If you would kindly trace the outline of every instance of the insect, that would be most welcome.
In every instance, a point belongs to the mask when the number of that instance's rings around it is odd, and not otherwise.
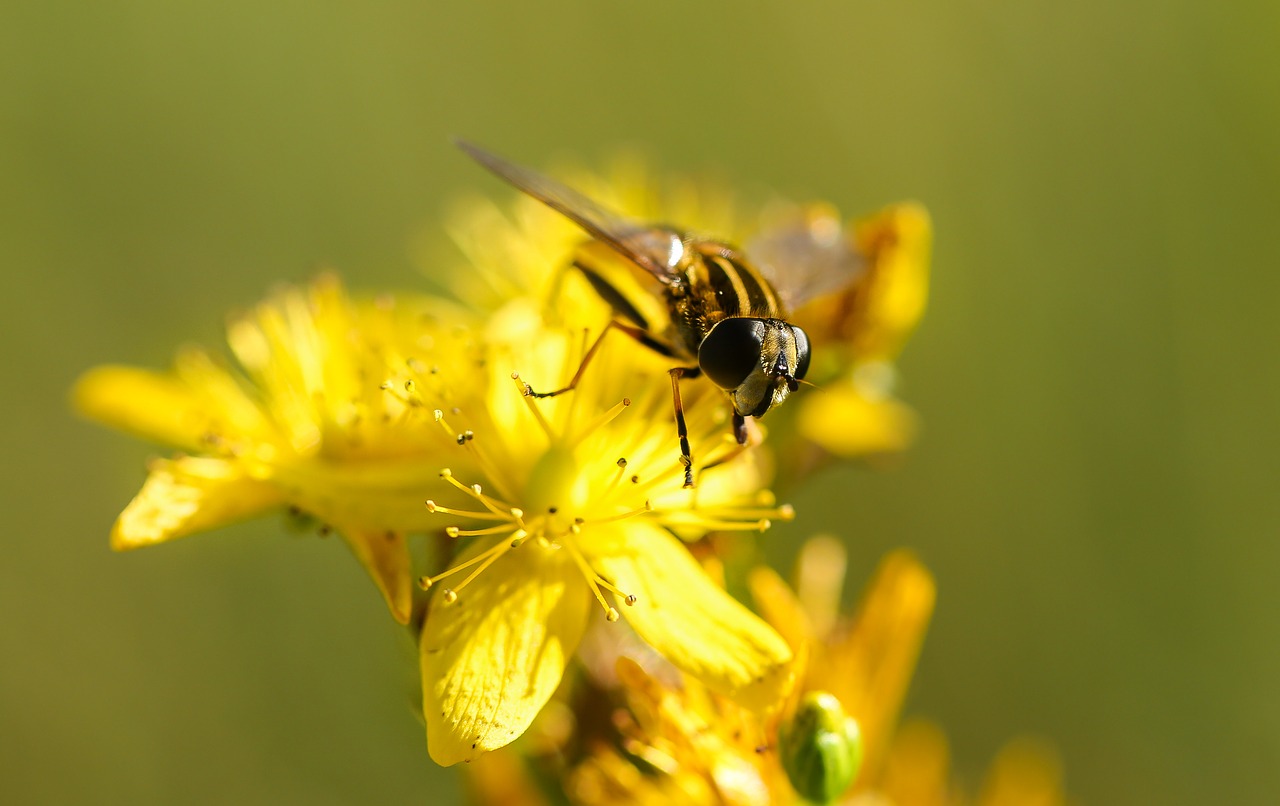
[[[862,258],[839,232],[817,232],[800,225],[764,234],[753,243],[754,262],[738,247],[667,226],[632,221],[611,211],[577,191],[535,171],[511,163],[472,144],[458,140],[460,148],[492,173],[571,220],[593,238],[659,281],[671,324],[660,331],[581,254],[573,262],[616,315],[588,350],[568,386],[549,392],[536,392],[526,384],[526,395],[548,398],[574,389],[609,329],[619,330],[651,350],[681,362],[669,371],[686,488],[694,486],[693,467],[680,392],[680,380],[704,375],[728,394],[732,402],[734,436],[739,446],[748,443],[747,417],[759,418],[781,403],[802,383],[811,362],[810,340],[803,329],[787,322],[787,307],[851,284],[862,271]]]

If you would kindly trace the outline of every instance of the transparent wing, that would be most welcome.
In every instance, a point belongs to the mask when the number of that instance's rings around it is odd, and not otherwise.
[[[787,224],[764,231],[747,243],[745,252],[765,275],[790,309],[798,308],[814,298],[846,288],[864,273],[867,263],[836,219],[826,216],[799,216]]]
[[[514,164],[466,141],[456,140],[458,147],[494,174],[573,221],[589,234],[664,282],[671,281],[684,250],[683,241],[678,233],[649,225],[639,224],[609,210],[576,190],[540,173]]]

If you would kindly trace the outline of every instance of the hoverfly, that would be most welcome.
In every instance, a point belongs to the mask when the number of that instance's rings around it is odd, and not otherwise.
[[[761,262],[754,262],[735,246],[667,226],[634,222],[609,210],[574,189],[530,169],[520,167],[463,140],[456,145],[495,175],[571,220],[590,236],[657,280],[670,316],[670,327],[656,333],[642,313],[581,255],[572,262],[616,314],[585,354],[575,375],[565,388],[538,393],[526,384],[526,395],[548,398],[574,389],[609,329],[618,329],[650,349],[682,363],[669,371],[686,488],[693,486],[693,464],[680,394],[680,379],[705,375],[732,399],[734,436],[739,446],[747,443],[746,417],[760,418],[797,389],[810,366],[811,350],[807,333],[787,321],[787,305],[799,305],[814,296],[849,285],[862,271],[862,258],[839,232],[817,232],[803,225],[770,232],[753,242],[752,251]]]

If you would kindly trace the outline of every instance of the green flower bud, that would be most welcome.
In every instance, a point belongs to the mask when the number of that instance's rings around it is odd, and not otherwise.
[[[779,728],[779,751],[782,764],[795,791],[806,799],[821,804],[830,803],[852,784],[861,765],[863,750],[861,733],[856,721],[846,716],[838,699],[827,692],[811,692],[805,696],[791,719]]]

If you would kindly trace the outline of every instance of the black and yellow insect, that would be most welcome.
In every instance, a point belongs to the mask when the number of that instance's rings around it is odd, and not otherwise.
[[[805,230],[783,230],[762,236],[754,250],[773,259],[768,263],[750,261],[738,247],[666,226],[634,222],[610,211],[579,192],[537,172],[513,164],[474,145],[459,141],[458,145],[475,160],[501,178],[575,222],[596,241],[606,246],[659,281],[671,324],[657,332],[645,316],[582,254],[573,263],[617,314],[587,352],[573,379],[563,388],[548,392],[525,391],[533,397],[549,397],[574,389],[608,330],[619,329],[650,349],[683,363],[669,370],[686,487],[693,486],[693,466],[680,395],[680,379],[705,375],[732,398],[734,435],[739,444],[747,443],[746,417],[761,417],[798,388],[810,365],[810,343],[803,329],[788,323],[785,303],[799,304],[811,296],[849,284],[861,270],[861,260],[843,240],[827,243]],[[779,286],[793,291],[785,301]],[[779,281],[785,271],[790,282],[784,287]]]

